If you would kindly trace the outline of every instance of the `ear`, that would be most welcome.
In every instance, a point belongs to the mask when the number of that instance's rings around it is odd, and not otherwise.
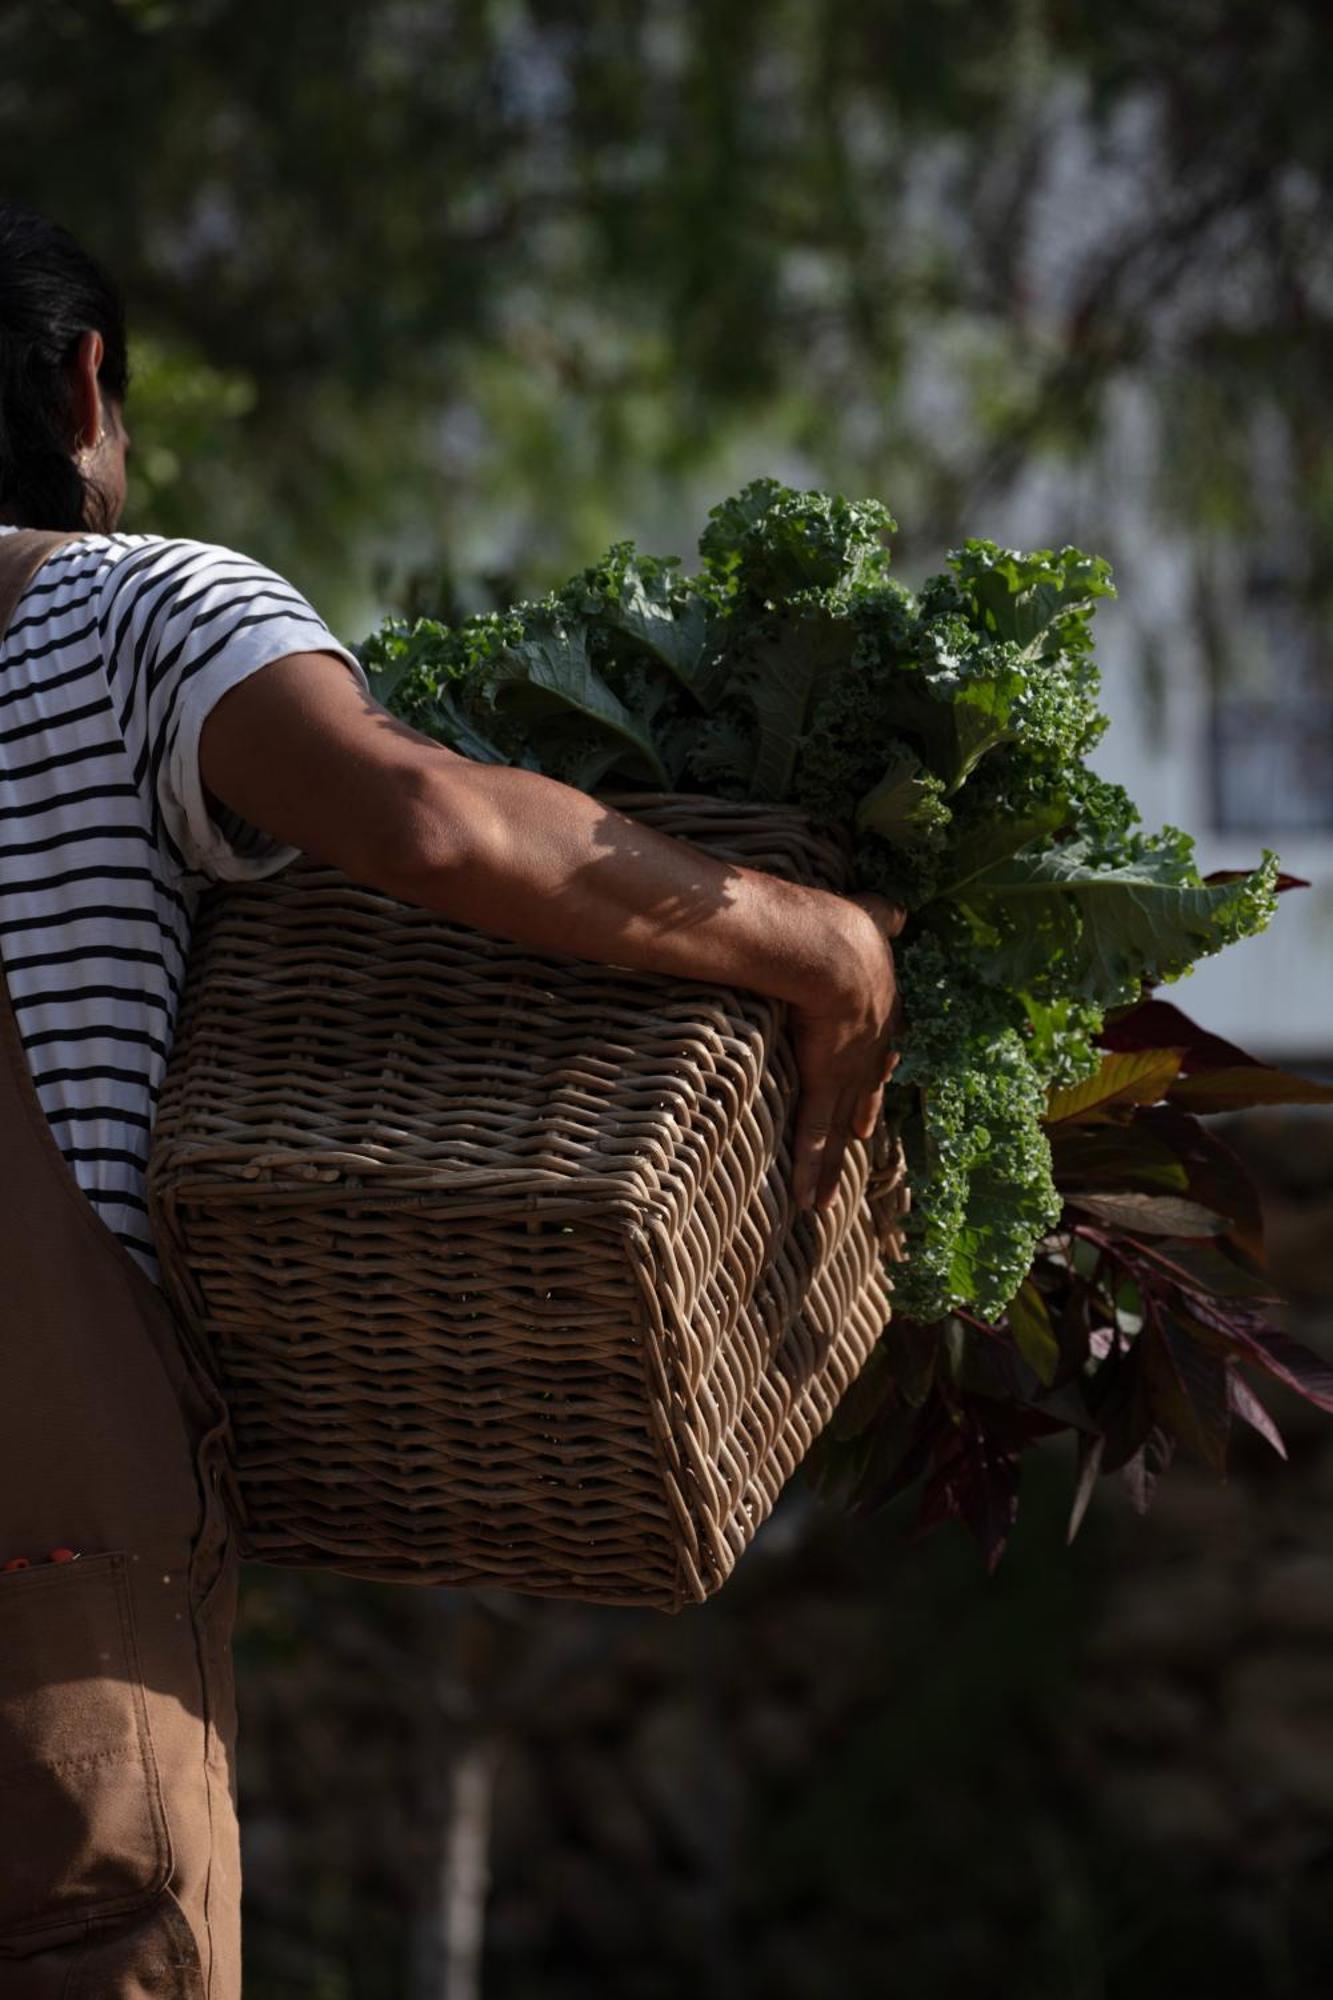
[[[103,428],[103,410],[98,378],[104,352],[103,337],[94,329],[81,334],[75,353],[67,367],[70,390],[70,408],[72,427],[71,447],[74,452],[93,447]]]

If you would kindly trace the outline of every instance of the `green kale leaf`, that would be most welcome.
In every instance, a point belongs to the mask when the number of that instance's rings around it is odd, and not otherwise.
[[[1027,846],[961,884],[954,897],[971,926],[976,966],[991,984],[1008,989],[1094,1001],[1104,1009],[1133,1001],[1143,984],[1176,979],[1198,959],[1265,925],[1275,908],[1276,856],[1266,854],[1259,868],[1237,880],[1209,886],[1198,877],[1187,836],[1169,833],[1159,842],[1141,842],[1139,854],[1118,864],[1098,865],[1086,841],[1074,840],[1044,848]]]

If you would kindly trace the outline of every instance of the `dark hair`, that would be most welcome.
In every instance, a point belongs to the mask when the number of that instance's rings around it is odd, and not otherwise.
[[[68,232],[20,202],[0,199],[0,521],[35,528],[67,530],[107,527],[106,503],[94,484],[84,479],[75,463],[69,368],[82,334],[96,329],[105,344],[98,379],[105,397],[122,404],[129,376],[123,304],[115,284]]]

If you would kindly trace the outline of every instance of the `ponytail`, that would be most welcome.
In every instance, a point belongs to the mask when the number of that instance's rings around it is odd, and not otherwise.
[[[69,369],[83,333],[100,332],[104,350],[98,378],[104,397],[121,405],[129,383],[123,305],[112,281],[65,230],[18,202],[0,199],[0,522],[41,529],[107,528],[106,503],[96,486],[83,478],[76,465]]]

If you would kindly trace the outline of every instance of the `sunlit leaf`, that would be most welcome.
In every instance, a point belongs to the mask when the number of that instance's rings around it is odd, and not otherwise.
[[[1150,1104],[1164,1097],[1180,1072],[1181,1050],[1172,1048],[1157,1048],[1137,1052],[1105,1054],[1096,1075],[1084,1082],[1049,1094],[1046,1115],[1048,1124],[1090,1117],[1117,1105]]]
[[[1228,1371],[1228,1392],[1233,1413],[1265,1439],[1279,1456],[1285,1460],[1288,1456],[1284,1442],[1273,1420],[1257,1396],[1235,1368]]]
[[[1067,1543],[1072,1544],[1082,1523],[1101,1469],[1105,1448],[1105,1440],[1103,1435],[1081,1435],[1078,1441],[1078,1469],[1072,1506],[1066,1534]]]

